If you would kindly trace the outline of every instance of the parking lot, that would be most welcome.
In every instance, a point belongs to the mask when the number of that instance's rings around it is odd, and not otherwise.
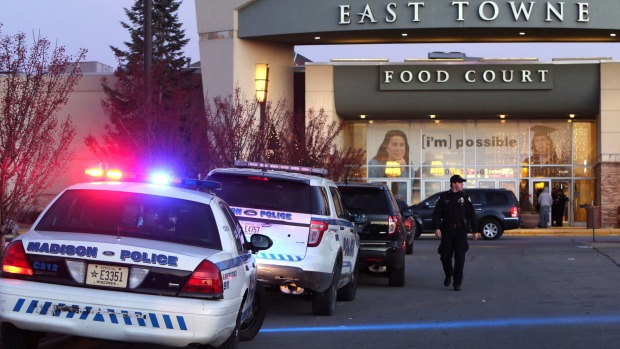
[[[595,243],[590,236],[528,236],[512,234],[495,241],[471,241],[466,263],[463,290],[458,293],[442,285],[443,277],[436,251],[438,241],[430,236],[417,240],[413,255],[407,256],[407,281],[405,287],[387,287],[387,279],[363,277],[354,302],[338,302],[335,316],[312,316],[307,304],[275,292],[268,293],[268,314],[261,332],[253,341],[241,343],[240,348],[269,348],[292,346],[296,348],[377,348],[387,346],[396,348],[617,348],[620,338],[620,304],[617,299],[620,288],[620,236],[597,236]],[[149,345],[110,342],[79,338],[66,338],[44,346],[50,348],[163,348]]]

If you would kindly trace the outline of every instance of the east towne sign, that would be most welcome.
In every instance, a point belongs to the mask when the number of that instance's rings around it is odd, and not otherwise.
[[[610,35],[620,30],[620,23],[617,19],[620,12],[620,0],[560,1],[452,0],[398,1],[317,0],[307,1],[277,0],[260,0],[248,3],[239,12],[239,38],[258,38],[262,40],[300,45],[311,44],[428,42],[479,42],[510,41],[520,42],[549,41],[617,41],[619,37]]]

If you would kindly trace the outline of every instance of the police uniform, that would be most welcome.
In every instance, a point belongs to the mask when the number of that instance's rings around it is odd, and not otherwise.
[[[433,226],[441,231],[441,241],[438,250],[445,275],[444,286],[449,287],[453,277],[453,282],[454,290],[460,290],[463,277],[463,271],[465,259],[465,254],[469,247],[466,235],[470,232],[477,233],[477,224],[473,205],[470,198],[465,192],[461,191],[455,192],[450,190],[441,194],[438,200],[433,213]],[[453,175],[450,180],[451,183],[467,181],[458,175]],[[451,264],[454,256],[454,266]]]

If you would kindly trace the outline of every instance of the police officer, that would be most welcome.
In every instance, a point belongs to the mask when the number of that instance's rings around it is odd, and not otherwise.
[[[459,175],[453,175],[450,179],[450,183],[451,189],[441,194],[438,200],[433,213],[433,224],[435,228],[435,234],[441,241],[438,250],[445,275],[444,286],[448,287],[452,284],[455,291],[460,291],[463,277],[463,271],[466,251],[468,250],[469,246],[467,239],[468,232],[473,232],[473,239],[477,240],[480,235],[478,232],[474,209],[470,197],[463,192],[463,182],[467,181]],[[454,256],[454,266],[451,262]]]

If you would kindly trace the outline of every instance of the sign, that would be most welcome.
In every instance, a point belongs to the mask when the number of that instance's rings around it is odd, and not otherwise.
[[[445,63],[441,65],[435,64],[416,65],[398,64],[384,65],[380,66],[380,90],[515,90],[546,90],[553,89],[553,65],[547,64],[505,64],[501,65],[461,64],[447,65]]]

